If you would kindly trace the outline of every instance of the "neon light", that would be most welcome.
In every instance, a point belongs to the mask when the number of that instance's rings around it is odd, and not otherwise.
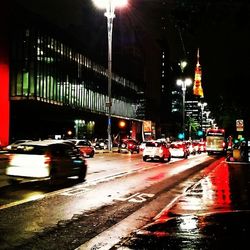
[[[4,40],[4,35],[0,40],[0,144],[1,146],[5,146],[9,144],[9,124],[10,112],[9,91],[9,67],[8,48],[7,41]]]

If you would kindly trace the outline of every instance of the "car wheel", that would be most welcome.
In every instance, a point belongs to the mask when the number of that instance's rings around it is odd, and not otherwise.
[[[165,156],[163,155],[164,156],[160,158],[160,162],[164,163],[165,161]]]
[[[55,185],[57,180],[56,173],[55,169],[52,169],[50,173],[49,185]]]
[[[147,157],[145,156],[143,156],[143,161],[147,162],[145,161],[147,161]]]
[[[89,156],[91,158],[95,157],[94,156],[94,151],[92,151]]]
[[[79,182],[84,182],[85,181],[86,173],[86,169],[85,168],[81,168],[79,172],[78,179]]]
[[[15,179],[9,179],[7,180],[10,185],[16,185],[20,183],[20,181]]]

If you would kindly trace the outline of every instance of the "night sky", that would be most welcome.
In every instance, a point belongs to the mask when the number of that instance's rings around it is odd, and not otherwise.
[[[204,96],[211,108],[218,111],[218,107],[222,112],[226,111],[232,120],[239,118],[250,119],[250,111],[248,107],[249,92],[247,90],[250,84],[249,76],[250,68],[250,10],[248,0],[167,0],[166,3],[167,31],[170,49],[170,59],[175,62],[185,57],[189,61],[188,73],[193,79],[196,60],[197,47],[200,49],[200,61],[202,68],[202,84],[204,91]],[[99,10],[94,7],[91,0],[16,0],[37,13],[47,17],[49,21],[53,21],[63,28],[74,31],[75,35],[85,40],[87,49],[94,51],[106,59],[106,24],[103,10]],[[114,41],[114,50],[123,43],[137,44],[138,48],[143,41],[141,34],[146,34],[157,40],[160,34],[159,18],[162,10],[160,6],[161,0],[130,0],[128,7],[122,10],[116,11],[116,17],[114,21],[113,37],[119,35],[119,39]],[[180,31],[181,38],[176,32]]]

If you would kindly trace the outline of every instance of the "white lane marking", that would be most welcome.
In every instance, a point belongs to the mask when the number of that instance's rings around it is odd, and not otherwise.
[[[146,168],[145,166],[140,169],[136,169],[125,172],[119,173],[115,175],[103,176],[105,177],[98,178],[82,184],[77,184],[80,186],[76,187],[66,188],[42,195],[41,196],[36,198],[37,199],[30,199],[18,201],[13,202],[8,204],[2,205],[0,205],[0,210],[6,209],[11,207],[23,204],[31,201],[40,200],[44,198],[45,198],[57,195],[68,195],[72,189],[78,189],[79,187],[79,193],[80,193],[82,189],[82,185],[86,185],[84,186],[87,187],[92,185],[96,185],[101,182],[106,181],[107,181],[130,174],[137,171],[138,172],[155,168],[162,164],[157,164],[149,167],[147,166]],[[171,160],[168,164],[181,160],[182,159],[171,159]],[[85,188],[85,191],[87,191],[87,188]]]
[[[146,198],[150,198],[154,197],[155,194],[143,193],[136,193],[128,197],[121,198],[117,198],[114,200],[125,201],[137,203],[144,202],[148,199]]]

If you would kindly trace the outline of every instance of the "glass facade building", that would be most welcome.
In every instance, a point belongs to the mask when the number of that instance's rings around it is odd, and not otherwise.
[[[97,64],[76,50],[71,48],[62,42],[37,30],[25,29],[15,33],[11,49],[11,88],[10,92],[11,100],[35,100],[62,106],[69,106],[80,109],[89,110],[93,112],[105,114],[108,112],[106,105],[108,99],[107,92],[107,71],[104,67]],[[138,87],[132,82],[120,76],[113,74],[112,79],[113,94],[112,99],[112,115],[121,116],[131,118],[136,118],[137,100]]]
[[[16,22],[10,21],[14,14],[17,21],[19,16],[18,11],[6,9],[8,23],[6,25],[5,41],[0,43],[1,51],[5,51],[5,55],[1,55],[0,62],[6,62],[3,58],[7,58],[7,73],[9,79],[4,81],[3,73],[0,77],[0,90],[7,89],[1,97],[5,99],[1,111],[6,110],[10,107],[9,113],[2,121],[6,126],[1,125],[0,140],[5,144],[14,139],[27,137],[36,139],[57,134],[64,136],[71,130],[74,137],[75,120],[82,120],[86,126],[82,129],[87,133],[81,133],[85,136],[106,136],[106,129],[108,109],[107,105],[108,99],[108,72],[106,68],[90,59],[76,43],[71,41],[68,37],[42,21],[33,17],[30,13],[21,12],[25,17]],[[139,134],[142,121],[137,118],[140,105],[138,94],[142,91],[137,84],[124,77],[112,72],[112,103],[111,114],[114,121],[112,125],[115,134],[119,119],[127,119],[130,127],[137,131],[132,134]],[[9,126],[8,133],[2,129]]]

